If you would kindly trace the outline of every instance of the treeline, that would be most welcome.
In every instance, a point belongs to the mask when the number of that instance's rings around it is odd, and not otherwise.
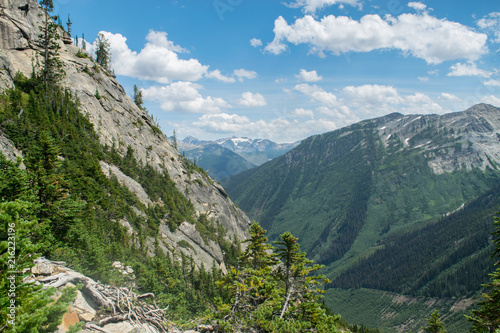
[[[417,296],[442,297],[452,297],[467,296],[478,291],[481,284],[488,279],[488,275],[493,269],[493,260],[489,258],[491,251],[490,234],[493,230],[491,223],[494,213],[500,209],[500,187],[495,187],[467,205],[462,209],[446,217],[441,218],[416,231],[393,235],[387,238],[382,244],[383,248],[339,275],[328,287],[355,288],[362,287],[383,290]]]
[[[224,241],[222,231],[203,219],[195,219],[192,204],[175,187],[167,172],[157,170],[136,160],[131,149],[122,157],[117,152],[118,147],[101,146],[91,122],[78,111],[79,102],[70,92],[55,85],[45,83],[41,77],[27,78],[19,74],[15,77],[15,87],[0,96],[0,129],[24,154],[25,170],[19,170],[17,165],[2,158],[0,165],[0,195],[1,243],[1,280],[4,284],[7,267],[6,252],[8,220],[20,216],[16,221],[17,231],[34,245],[26,246],[25,252],[65,261],[73,268],[95,279],[114,285],[123,285],[129,282],[123,275],[112,269],[112,262],[118,260],[134,268],[137,288],[141,291],[154,292],[158,297],[156,301],[164,307],[169,306],[171,319],[190,318],[209,309],[215,296],[221,293],[215,282],[222,276],[218,268],[196,268],[192,259],[179,253],[168,255],[159,250],[159,244],[152,244],[155,256],[148,256],[147,237],[157,237],[160,220],[166,219],[172,229],[185,220],[195,223],[207,223],[213,238],[220,241],[228,258],[236,258],[238,251],[237,245]],[[99,161],[105,161],[119,166],[131,177],[141,182],[150,197],[162,203],[147,208],[125,187],[114,177],[107,178],[102,172]],[[19,313],[28,312],[31,293],[27,293],[25,298],[16,297]],[[119,221],[125,218],[132,224],[137,234],[129,235]],[[47,316],[41,316],[40,322],[31,324],[46,327]],[[5,324],[6,316],[3,307],[0,318],[0,328]],[[2,285],[2,302],[8,301],[7,291]],[[28,272],[18,275],[19,286]],[[146,216],[137,214],[134,207],[146,212]],[[28,268],[34,257],[22,263]],[[19,252],[24,251],[19,241]]]

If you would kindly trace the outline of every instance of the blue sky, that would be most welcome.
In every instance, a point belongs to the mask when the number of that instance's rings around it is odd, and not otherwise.
[[[477,103],[484,102],[500,107],[500,0],[428,0],[424,1],[376,0],[150,0],[140,1],[54,0],[55,14],[59,14],[64,22],[71,15],[73,36],[83,36],[91,44],[101,31],[111,43],[112,67],[130,96],[135,85],[142,89],[146,108],[158,120],[162,130],[169,136],[175,130],[180,138],[190,135],[203,139],[215,139],[234,135],[269,139],[279,142],[291,142],[348,125],[361,120],[396,112],[407,114],[444,113],[464,110]]]

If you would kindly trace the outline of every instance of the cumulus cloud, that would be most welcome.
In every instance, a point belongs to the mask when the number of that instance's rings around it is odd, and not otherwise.
[[[492,86],[500,87],[500,80],[496,80],[493,79],[489,80],[483,83],[485,84],[483,85]]]
[[[216,69],[216,70],[209,72],[208,71],[205,75],[206,78],[210,78],[214,79],[227,83],[233,83],[237,80],[233,77],[223,76],[225,75],[221,74],[220,70]]]
[[[302,93],[311,98],[311,101],[319,104],[316,109],[318,113],[330,117],[343,126],[360,120],[384,115],[392,112],[415,113],[443,113],[448,111],[426,94],[418,93],[410,95],[403,95],[398,92],[396,88],[391,86],[372,84],[374,85],[346,86],[339,92],[338,96],[315,85],[303,84],[294,86],[294,90]],[[457,102],[451,94],[442,94],[442,99],[448,101]]]
[[[489,33],[493,34],[495,42],[500,43],[500,12],[492,12],[481,19],[477,21],[477,25],[486,32]]]
[[[292,116],[301,117],[307,117],[314,118],[314,113],[312,110],[301,108],[297,108],[292,112]]]
[[[288,47],[288,42],[295,45],[308,44],[311,52],[324,57],[326,51],[337,55],[348,52],[368,52],[387,49],[400,50],[404,54],[420,58],[431,64],[437,64],[447,60],[460,59],[476,60],[487,52],[486,42],[487,38],[486,34],[476,32],[468,27],[459,23],[437,18],[424,13],[418,14],[403,14],[397,17],[387,15],[384,19],[377,15],[365,15],[358,21],[348,17],[329,15],[317,21],[312,15],[307,15],[290,24],[281,16],[275,20],[274,32],[275,38],[265,47],[264,51],[274,54],[282,54]]]
[[[446,93],[442,92],[440,98],[444,100],[456,102],[456,101],[460,101],[460,98],[453,94]]]
[[[192,82],[178,81],[165,86],[155,86],[142,90],[144,100],[156,101],[160,104],[160,108],[165,111],[170,111],[194,113],[214,113],[221,112],[223,108],[229,108],[232,106],[222,98],[207,97],[203,97],[199,91],[203,87],[200,85]]]
[[[139,52],[130,50],[127,44],[127,38],[118,33],[116,34],[104,31],[100,31],[110,43],[112,56],[112,67],[117,75],[123,75],[145,80],[150,80],[165,84],[176,80],[189,81],[196,81],[202,78],[205,73],[207,73],[208,66],[202,64],[196,59],[183,59],[179,58],[179,53],[188,53],[185,49],[168,40],[167,33],[163,32],[150,31],[146,37],[147,42],[143,49]]]
[[[402,100],[397,91],[394,87],[390,86],[376,85],[363,85],[355,87],[356,86],[346,86],[343,90],[356,104],[365,105],[375,105],[396,104],[400,104]]]
[[[414,9],[418,11],[424,11],[427,7],[426,5],[420,2],[409,2],[408,5],[409,7]]]
[[[241,98],[237,100],[237,104],[248,107],[259,107],[267,105],[267,103],[264,97],[260,94],[258,93],[247,92],[243,93]]]
[[[496,106],[496,107],[500,107],[500,98],[497,98],[499,97],[492,95],[488,95],[490,96],[486,96],[481,99],[481,102],[484,103],[490,104]]]
[[[294,2],[286,3],[287,6],[293,8],[303,8],[304,13],[313,13],[326,7],[338,4],[343,9],[344,4],[353,6],[354,7],[362,8],[361,1],[357,0],[295,0]]]
[[[296,85],[293,89],[302,93],[310,97],[312,101],[319,102],[329,107],[333,107],[338,105],[338,101],[337,96],[332,93],[326,91],[322,88],[316,85],[310,85],[306,83]]]
[[[261,40],[256,38],[252,38],[250,41],[251,46],[255,47],[259,47],[263,45],[262,41]]]
[[[234,70],[234,74],[238,79],[240,82],[244,80],[245,79],[254,79],[258,76],[256,72],[255,71],[251,71],[241,68],[243,69],[240,69]]]
[[[453,64],[450,68],[450,72],[446,75],[449,76],[477,76],[487,78],[488,78],[494,73],[488,71],[477,68],[476,64],[474,63],[468,63],[466,64],[458,63],[454,65]]]
[[[316,82],[322,80],[322,76],[321,76],[317,74],[316,70],[310,71],[309,72],[304,69],[301,69],[299,74],[295,76],[299,79],[306,82]]]
[[[201,116],[193,125],[208,134],[215,134],[219,136],[224,133],[231,135],[237,133],[241,136],[268,138],[280,142],[291,142],[299,140],[314,134],[331,131],[340,127],[335,121],[328,119],[313,119],[305,121],[294,120],[290,120],[280,117],[268,120],[258,120],[254,121],[245,116],[235,114],[219,113],[217,114],[210,114]]]

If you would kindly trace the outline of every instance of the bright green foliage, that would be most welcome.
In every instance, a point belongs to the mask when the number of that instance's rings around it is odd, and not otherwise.
[[[480,308],[472,311],[472,315],[469,319],[473,321],[474,328],[478,332],[496,332],[496,330],[500,330],[500,261],[495,262],[496,270],[490,275],[491,277],[490,282],[484,285],[487,290],[487,292],[483,294],[483,300],[479,303]],[[494,224],[496,228],[493,234],[494,238],[495,248],[492,256],[498,257],[500,254],[500,213],[498,213],[494,220]]]
[[[37,254],[44,251],[43,242],[36,242],[42,237],[50,237],[43,228],[36,215],[40,205],[36,196],[32,191],[27,171],[19,169],[20,160],[15,163],[7,160],[4,155],[0,153],[0,326],[1,330],[6,329],[6,332],[53,332],[59,324],[63,314],[67,311],[68,304],[76,295],[75,290],[68,288],[63,291],[63,295],[56,301],[49,297],[54,296],[55,289],[42,290],[31,283],[22,281],[29,273]]]
[[[276,242],[280,247],[272,253],[273,248],[267,243],[266,231],[255,222],[251,225],[247,248],[240,259],[241,267],[237,268],[232,267],[229,272],[219,283],[229,296],[229,302],[218,301],[218,307],[219,329],[225,332],[241,331],[272,332],[340,332],[340,316],[328,316],[320,303],[322,291],[317,287],[321,283],[329,282],[324,276],[310,276],[311,273],[322,267],[318,265],[310,266],[311,262],[299,248],[296,237],[287,232],[281,236],[281,241]]]
[[[250,238],[245,241],[245,243],[248,243],[247,247],[242,257],[242,263],[244,266],[248,266],[255,270],[256,270],[270,266],[273,266],[277,261],[273,255],[270,255],[270,251],[274,248],[268,243],[268,238],[265,236],[266,232],[256,221],[251,226],[249,230]]]
[[[424,332],[435,333],[443,333],[447,332],[443,323],[440,319],[438,310],[433,311],[429,319],[426,319],[428,323],[428,326],[424,328]]]
[[[167,255],[157,245],[155,256],[150,258],[151,247],[146,245],[148,237],[157,237],[161,220],[166,222],[173,231],[183,221],[200,224],[213,234],[213,240],[219,243],[232,261],[239,256],[238,248],[225,240],[217,225],[209,226],[207,219],[195,220],[193,204],[175,187],[166,170],[157,170],[150,165],[136,159],[133,150],[118,144],[109,147],[101,145],[92,125],[86,117],[80,113],[78,100],[68,91],[54,85],[46,91],[41,77],[27,78],[18,74],[15,79],[16,87],[0,95],[0,130],[7,135],[24,154],[27,171],[5,166],[0,174],[0,200],[7,201],[21,200],[27,202],[29,214],[36,223],[27,239],[38,247],[30,253],[36,252],[51,259],[65,261],[74,269],[92,278],[114,285],[126,286],[130,281],[122,274],[111,269],[112,262],[118,260],[134,268],[138,292],[155,292],[157,304],[163,308],[169,306],[169,317],[173,319],[187,319],[211,309],[212,300],[221,293],[214,283],[221,275],[219,268],[195,268],[192,258],[182,256],[178,253]],[[109,178],[101,171],[100,160],[116,165],[128,176],[139,181],[153,202],[163,202],[146,207],[124,186],[114,176]],[[131,236],[118,222],[125,218],[137,232]],[[1,167],[8,165],[3,158],[0,162]],[[139,215],[134,207],[143,211],[145,215]],[[28,263],[34,258],[26,258]]]

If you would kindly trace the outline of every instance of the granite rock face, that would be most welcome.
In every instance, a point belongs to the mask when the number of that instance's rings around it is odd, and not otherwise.
[[[393,114],[374,120],[380,122],[379,133],[382,142],[387,145],[390,139],[398,138],[404,145],[405,149],[420,149],[428,158],[428,165],[434,173],[440,174],[461,169],[471,170],[475,168],[482,170],[490,169],[495,170],[500,169],[500,109],[494,106],[486,104],[477,104],[462,112],[455,112],[442,115],[411,115]]]
[[[78,98],[81,104],[81,111],[93,124],[102,144],[114,145],[121,154],[125,154],[129,146],[133,149],[136,158],[144,163],[148,163],[158,170],[166,170],[178,189],[193,203],[198,215],[204,214],[214,221],[218,221],[227,231],[227,239],[232,240],[236,235],[240,240],[246,238],[250,222],[247,216],[231,202],[223,188],[205,175],[197,172],[188,172],[184,166],[178,152],[163,133],[159,129],[152,117],[145,111],[137,107],[113,75],[98,65],[89,57],[77,57],[78,47],[61,42],[60,57],[63,62],[65,74],[62,85],[72,91]],[[13,86],[14,75],[19,71],[29,77],[33,70],[33,61],[37,56],[36,42],[45,14],[35,0],[0,0],[0,91]],[[200,237],[196,237],[196,229],[187,236],[179,230],[183,238],[197,248],[196,254],[183,248],[179,250],[193,255],[197,263],[210,267],[214,262],[221,264],[221,250],[218,244],[208,244]],[[137,194],[140,200],[149,205],[151,201],[140,187],[125,176],[121,178],[124,184]],[[106,175],[122,175],[121,171],[116,167],[103,164],[102,168],[106,171]],[[178,247],[167,237],[163,237],[165,250]],[[62,29],[59,34],[63,36]]]

